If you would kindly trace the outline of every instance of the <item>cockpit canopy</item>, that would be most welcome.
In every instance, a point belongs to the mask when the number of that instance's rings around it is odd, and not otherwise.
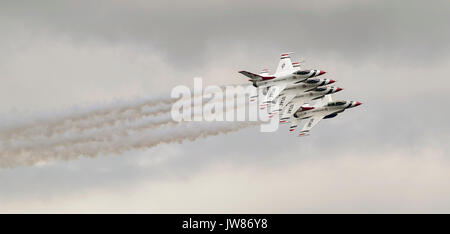
[[[325,87],[317,87],[317,89],[316,87],[314,91],[321,92],[325,91],[328,89]]]
[[[333,101],[335,102],[330,102],[326,105],[329,106],[341,106],[346,104],[346,101]]]
[[[301,70],[303,71],[299,71],[295,72],[295,74],[300,75],[306,75],[310,73],[310,70]]]
[[[306,83],[310,84],[314,84],[319,82],[321,80],[319,79],[310,79],[312,78],[308,79],[307,78]]]

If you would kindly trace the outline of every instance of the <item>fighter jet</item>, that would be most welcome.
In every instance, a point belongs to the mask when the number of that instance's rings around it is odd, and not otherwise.
[[[325,71],[317,70],[303,70],[300,68],[298,63],[292,63],[290,56],[291,52],[282,54],[275,74],[269,75],[267,70],[263,70],[260,74],[256,74],[246,71],[238,71],[242,74],[251,79],[248,80],[252,82],[254,87],[261,87],[266,92],[263,94],[267,96],[265,101],[273,101],[286,87],[294,85],[304,81],[310,78],[322,75],[326,73]],[[270,90],[270,93],[266,93]]]
[[[297,96],[301,95],[305,92],[309,92],[314,90],[319,91],[324,89],[316,89],[316,88],[330,84],[334,83],[336,81],[331,79],[314,78],[310,78],[302,82],[300,82],[291,86],[289,86],[279,94],[275,101],[263,101],[260,107],[266,107],[273,104],[278,104],[279,109],[281,110]],[[255,98],[254,97],[249,100],[254,102]]]
[[[337,87],[317,87],[312,90],[307,92],[295,92],[295,88],[292,93],[286,95],[294,96],[292,100],[283,102],[284,93],[281,97],[278,110],[273,110],[270,116],[280,112],[282,113],[280,117],[280,123],[286,123],[292,116],[301,106],[310,102],[314,100],[320,99],[326,95],[339,92],[344,89]],[[289,89],[285,91],[290,91]]]
[[[298,136],[304,136],[309,135],[310,130],[321,120],[336,117],[338,114],[343,112],[347,109],[355,107],[361,105],[361,102],[351,101],[333,101],[331,95],[327,95],[322,98],[312,107],[307,106],[303,106],[295,112],[292,116],[294,119],[290,128],[290,131],[294,131],[297,126],[302,119],[309,119],[300,132]]]

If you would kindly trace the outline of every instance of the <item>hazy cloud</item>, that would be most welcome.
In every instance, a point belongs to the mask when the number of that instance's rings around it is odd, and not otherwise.
[[[426,2],[422,1],[329,1],[311,2],[285,1],[250,3],[239,1],[174,1],[41,1],[37,2],[3,1],[0,10],[0,82],[0,114],[5,115],[32,115],[37,111],[57,112],[64,108],[138,96],[149,96],[169,93],[171,87],[181,84],[192,84],[192,77],[202,76],[207,84],[242,83],[247,81],[235,72],[242,69],[253,71],[275,67],[281,52],[296,51],[295,57],[307,59],[306,66],[326,70],[328,78],[337,79],[336,86],[344,88],[335,98],[362,101],[363,105],[345,112],[334,119],[322,121],[308,138],[295,138],[283,127],[276,133],[262,134],[256,128],[182,144],[174,144],[116,155],[0,171],[0,211],[64,211],[221,212],[448,212],[450,191],[447,187],[450,126],[447,120],[449,99],[450,31],[445,22],[450,22],[449,1]],[[210,198],[202,199],[206,191],[211,191]],[[177,203],[174,194],[184,194]],[[234,200],[239,192],[241,199]],[[267,206],[269,199],[274,206]]]

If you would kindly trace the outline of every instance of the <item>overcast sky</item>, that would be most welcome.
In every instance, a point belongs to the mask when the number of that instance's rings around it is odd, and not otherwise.
[[[184,143],[162,145],[146,150],[129,151],[123,154],[10,169],[0,169],[0,212],[153,212],[157,213],[242,212],[312,213],[321,212],[446,212],[450,212],[450,124],[448,120],[450,57],[450,1],[443,1],[260,1],[256,2],[230,1],[0,1],[0,112],[4,117],[39,112],[55,112],[72,106],[87,105],[142,96],[168,95],[173,87],[180,84],[192,85],[193,77],[203,77],[206,84],[236,84],[247,82],[237,71],[241,70],[258,71],[266,67],[274,71],[281,53],[294,50],[294,58],[306,60],[305,67],[327,71],[326,78],[337,80],[336,86],[344,88],[335,98],[360,101],[364,104],[316,126],[310,137],[300,138],[291,135],[285,127],[274,133],[260,133],[258,127]]]

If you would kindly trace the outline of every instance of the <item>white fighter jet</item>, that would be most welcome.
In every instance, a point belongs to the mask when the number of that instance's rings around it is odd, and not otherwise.
[[[279,112],[293,100],[293,99],[302,95],[306,92],[314,91],[314,90],[318,91],[322,91],[325,89],[315,89],[323,86],[334,83],[335,80],[330,79],[311,78],[288,87],[281,92],[275,100],[270,102],[266,101],[259,106],[264,109],[266,107],[271,105],[276,104],[277,108],[276,110],[271,110],[275,113]],[[254,101],[256,99],[251,97],[250,101]]]
[[[292,63],[290,56],[291,53],[285,53],[281,55],[281,57],[277,69],[275,73],[270,76],[267,69],[263,70],[260,74],[256,74],[246,71],[240,71],[238,72],[250,78],[249,81],[251,81],[255,87],[260,87],[264,89],[265,93],[263,92],[266,96],[266,100],[263,100],[269,102],[274,100],[284,89],[288,87],[299,83],[305,81],[310,78],[322,75],[326,73],[325,71],[317,70],[302,70],[299,65],[299,63]]]
[[[331,95],[327,95],[319,100],[313,107],[303,106],[293,114],[293,118],[291,126],[289,131],[294,131],[297,126],[302,119],[308,119],[308,121],[300,132],[298,136],[304,136],[309,135],[310,130],[321,120],[324,119],[333,118],[347,109],[355,107],[361,105],[361,102],[351,101],[333,101]]]
[[[288,95],[295,96],[289,102],[283,103],[283,96],[281,96],[278,110],[272,110],[270,117],[275,114],[281,112],[280,123],[285,123],[289,121],[292,117],[297,111],[302,106],[315,100],[322,98],[326,95],[336,93],[344,89],[337,87],[317,87],[312,90],[307,92],[295,92],[295,89],[293,89],[292,92],[287,94]],[[288,92],[292,90],[289,89],[284,91]]]

